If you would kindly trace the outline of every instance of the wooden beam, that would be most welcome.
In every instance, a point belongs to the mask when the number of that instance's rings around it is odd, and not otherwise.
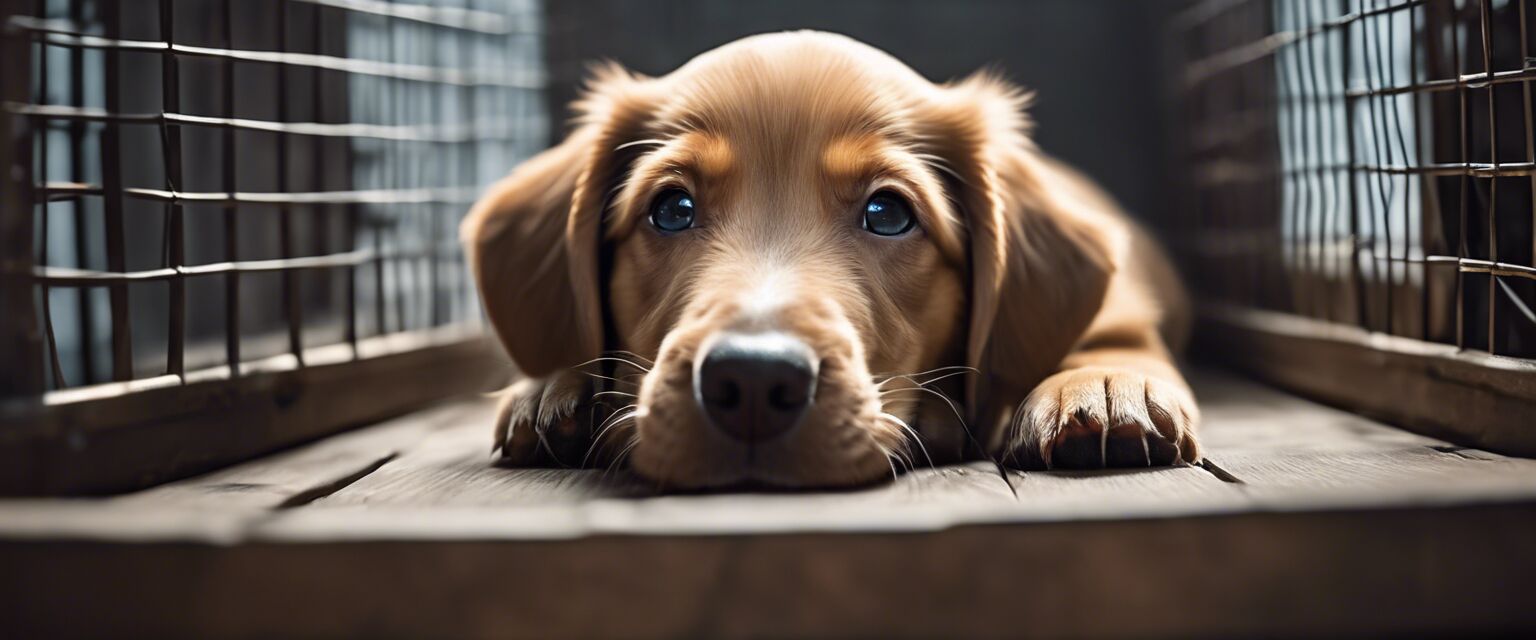
[[[1536,457],[1536,362],[1459,350],[1453,346],[1370,332],[1358,328],[1281,313],[1213,306],[1202,311],[1195,352],[1236,367],[1252,375],[1311,398],[1354,411],[1437,438],[1512,455]]]
[[[136,489],[210,470],[401,413],[439,399],[485,391],[506,380],[512,370],[494,343],[482,337],[420,348],[407,344],[389,354],[274,370],[246,369],[241,377],[151,385],[152,380],[51,393],[48,405],[0,405],[0,495],[68,495],[112,493]]]
[[[44,377],[41,334],[38,329],[33,289],[29,276],[33,268],[32,146],[33,140],[27,118],[0,111],[0,363],[0,397],[34,398],[44,391]],[[19,33],[0,33],[0,104],[25,104],[30,102],[32,56],[29,41]],[[27,0],[0,0],[0,25],[9,24],[10,16],[30,14]]]
[[[566,540],[376,540],[237,545],[54,541],[0,542],[0,619],[13,637],[140,635],[150,637],[233,637],[354,636],[560,638],[769,637],[1192,637],[1487,634],[1536,627],[1526,585],[1536,569],[1528,538],[1536,520],[1533,506],[1487,505],[1467,508],[1356,512],[1262,513],[1209,517],[970,526],[917,533],[886,531],[733,536],[707,535],[603,536]]]

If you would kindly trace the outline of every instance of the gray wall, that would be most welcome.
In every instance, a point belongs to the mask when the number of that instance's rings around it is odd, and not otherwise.
[[[1037,140],[1045,149],[1077,165],[1105,185],[1140,217],[1160,218],[1171,196],[1163,173],[1166,162],[1160,55],[1162,22],[1178,3],[1172,0],[971,0],[949,1],[881,0],[788,0],[757,2],[721,0],[672,0],[652,2],[621,0],[557,0],[546,3],[548,27],[547,52],[554,84],[549,94],[556,121],[562,121],[586,63],[608,57],[644,74],[664,74],[699,53],[743,36],[763,32],[808,28],[844,33],[891,52],[932,80],[960,77],[988,65],[995,65],[1011,79],[1039,92],[1033,114],[1038,123]]]

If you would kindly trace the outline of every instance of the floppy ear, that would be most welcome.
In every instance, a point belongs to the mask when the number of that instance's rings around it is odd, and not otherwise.
[[[629,158],[621,147],[641,131],[649,115],[648,80],[633,76],[615,65],[595,70],[586,95],[576,105],[578,126],[562,143],[531,158],[491,188],[472,209],[461,226],[461,235],[486,313],[506,350],[523,373],[536,378],[598,357],[604,338],[599,259],[601,223],[610,188],[622,178]]]
[[[1054,371],[1088,327],[1101,306],[1113,267],[1107,238],[1075,208],[1080,204],[1068,193],[1076,188],[1028,140],[1027,94],[985,73],[940,88],[931,119],[939,129],[924,136],[955,173],[954,187],[969,238],[971,290],[967,364],[981,371],[967,393],[972,418],[988,426],[1004,407],[982,406],[1017,400]]]

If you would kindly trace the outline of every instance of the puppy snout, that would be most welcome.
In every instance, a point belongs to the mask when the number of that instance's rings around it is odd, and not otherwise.
[[[817,367],[813,349],[798,339],[782,332],[724,333],[712,341],[696,372],[695,382],[699,401],[712,423],[728,435],[745,442],[763,442],[782,435],[798,424],[816,395]]]

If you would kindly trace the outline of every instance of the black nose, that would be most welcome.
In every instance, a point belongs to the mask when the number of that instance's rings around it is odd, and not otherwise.
[[[766,441],[787,432],[798,423],[814,397],[817,374],[811,349],[798,339],[782,333],[722,334],[713,342],[698,369],[696,383],[701,404],[715,427],[744,442]]]

